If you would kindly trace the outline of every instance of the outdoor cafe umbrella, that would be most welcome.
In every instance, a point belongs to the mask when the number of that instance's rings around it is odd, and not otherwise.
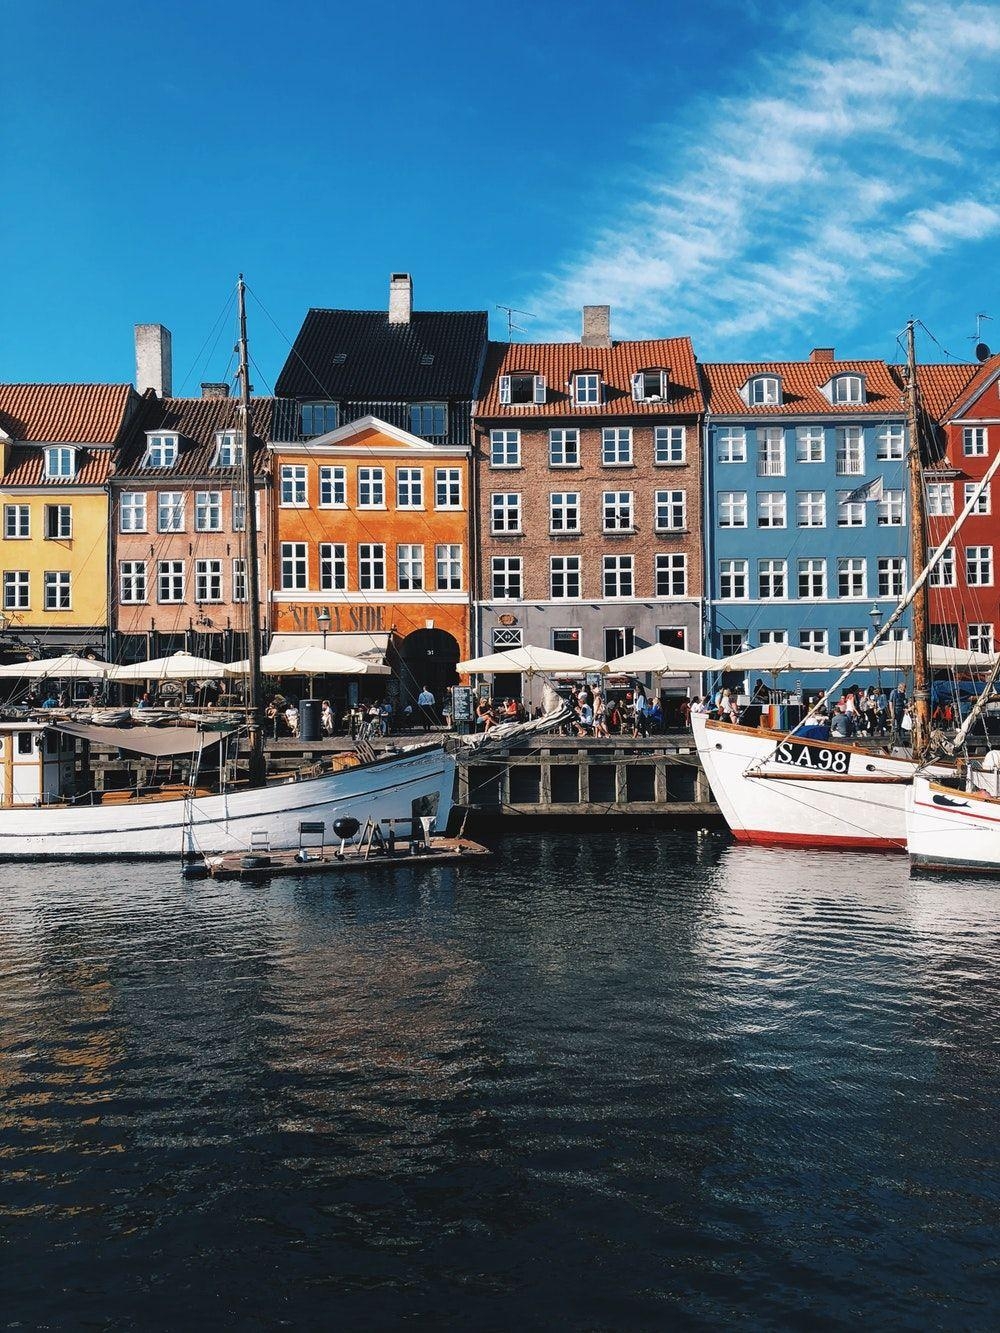
[[[109,678],[114,681],[220,679],[225,673],[225,664],[182,651],[178,651],[170,656],[117,666],[110,669]]]
[[[7,677],[92,679],[105,676],[112,668],[111,664],[97,658],[82,658],[74,654],[66,654],[53,658],[44,658],[0,665],[0,676]]]
[[[529,645],[456,663],[456,671],[465,674],[501,673],[550,674],[556,673],[577,674],[603,671],[606,665],[598,660],[550,649]]]
[[[719,672],[735,672],[743,674],[755,671],[763,671],[773,675],[788,671],[807,671],[816,670],[835,671],[844,667],[844,661],[839,657],[786,644],[772,643],[752,648],[715,662],[714,669]]]
[[[716,671],[718,664],[715,659],[683,649],[657,643],[622,656],[607,663],[608,673],[634,675],[650,672],[660,675],[671,674],[688,674],[697,672]]]
[[[262,674],[276,676],[303,675],[311,677],[323,675],[388,675],[391,669],[383,663],[371,661],[311,645],[305,645],[279,652],[263,655],[259,661]],[[249,660],[227,664],[222,669],[226,675],[245,675],[249,673]]]
[[[843,655],[839,660],[841,670],[853,665],[859,670],[912,670],[914,659],[914,645],[912,639],[893,641],[885,641],[873,648],[867,653],[862,649],[857,652]],[[995,655],[948,645],[930,644],[928,648],[928,661],[931,669],[970,670],[988,670],[995,662]]]

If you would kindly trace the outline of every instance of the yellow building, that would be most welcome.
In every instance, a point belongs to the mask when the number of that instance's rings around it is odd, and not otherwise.
[[[107,649],[109,514],[108,480],[114,464],[114,450],[139,400],[130,385],[0,384],[0,503],[2,510],[3,649],[10,660],[29,653],[49,655],[90,650],[103,657]]]

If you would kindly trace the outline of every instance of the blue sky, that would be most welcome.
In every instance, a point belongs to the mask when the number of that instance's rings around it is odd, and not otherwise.
[[[123,380],[132,377],[132,324],[161,321],[174,331],[174,392],[196,393],[198,381],[225,376],[233,337],[230,317],[213,332],[241,267],[261,304],[249,307],[258,391],[269,387],[308,306],[383,307],[390,270],[411,271],[418,308],[486,308],[502,336],[501,302],[529,311],[528,338],[575,337],[583,302],[610,302],[618,337],[691,333],[702,360],[806,356],[813,345],[835,345],[842,355],[895,356],[897,332],[912,313],[957,357],[969,357],[977,310],[996,316],[983,333],[999,347],[1000,8],[995,4],[843,3],[835,6],[703,0],[696,6],[640,0],[525,3],[269,3],[33,0],[4,13],[7,76],[2,134],[0,380]],[[925,336],[919,351],[928,360],[941,354]]]

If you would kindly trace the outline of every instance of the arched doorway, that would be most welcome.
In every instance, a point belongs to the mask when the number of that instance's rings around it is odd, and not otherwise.
[[[400,646],[401,674],[401,703],[416,708],[416,698],[425,684],[434,695],[439,715],[443,706],[451,701],[448,692],[457,681],[456,664],[460,658],[459,644],[452,635],[440,629],[424,629],[415,631],[404,638]]]

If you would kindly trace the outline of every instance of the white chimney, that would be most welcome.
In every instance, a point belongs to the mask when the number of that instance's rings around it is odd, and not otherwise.
[[[390,282],[388,320],[390,324],[407,324],[411,323],[412,307],[412,277],[407,273],[392,273]]]
[[[583,307],[582,336],[581,342],[583,346],[599,348],[611,348],[610,320],[611,310],[610,305],[589,305]]]
[[[136,388],[140,394],[151,387],[159,397],[170,397],[172,393],[172,340],[170,331],[160,324],[136,324],[135,329]]]

